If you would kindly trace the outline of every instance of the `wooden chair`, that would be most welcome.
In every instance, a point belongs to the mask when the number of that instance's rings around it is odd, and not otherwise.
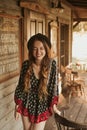
[[[67,98],[68,103],[70,103],[71,97],[75,97],[76,96],[80,97],[81,96],[85,98],[86,97],[84,89],[85,83],[86,82],[82,79],[80,79],[78,72],[79,71],[72,71],[72,69],[70,68],[66,68],[68,67],[61,66],[61,70],[62,84],[62,93],[65,98]]]
[[[55,113],[54,116],[57,126],[57,130],[87,130],[87,125],[85,124],[77,123],[69,120],[63,117],[62,116]]]

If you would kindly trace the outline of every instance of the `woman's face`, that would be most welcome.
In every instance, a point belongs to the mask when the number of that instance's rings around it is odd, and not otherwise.
[[[36,60],[41,61],[44,57],[46,54],[46,52],[42,42],[40,41],[35,41],[33,47],[33,55],[35,59]]]

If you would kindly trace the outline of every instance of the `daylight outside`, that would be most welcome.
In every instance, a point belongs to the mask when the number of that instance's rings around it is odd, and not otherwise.
[[[87,22],[83,22],[79,23],[77,27],[74,29],[73,30],[73,35],[72,50],[72,63],[75,64],[80,65],[83,67],[80,69],[84,69],[83,70],[87,71]]]

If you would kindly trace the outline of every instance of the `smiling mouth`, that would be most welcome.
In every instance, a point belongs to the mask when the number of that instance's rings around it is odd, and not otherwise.
[[[37,55],[37,57],[41,57],[41,55]]]

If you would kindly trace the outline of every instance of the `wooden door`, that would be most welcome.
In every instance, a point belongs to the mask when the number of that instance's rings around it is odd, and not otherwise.
[[[61,65],[66,66],[68,64],[69,60],[69,39],[68,41],[69,37],[69,26],[66,24],[60,24],[60,61]]]

